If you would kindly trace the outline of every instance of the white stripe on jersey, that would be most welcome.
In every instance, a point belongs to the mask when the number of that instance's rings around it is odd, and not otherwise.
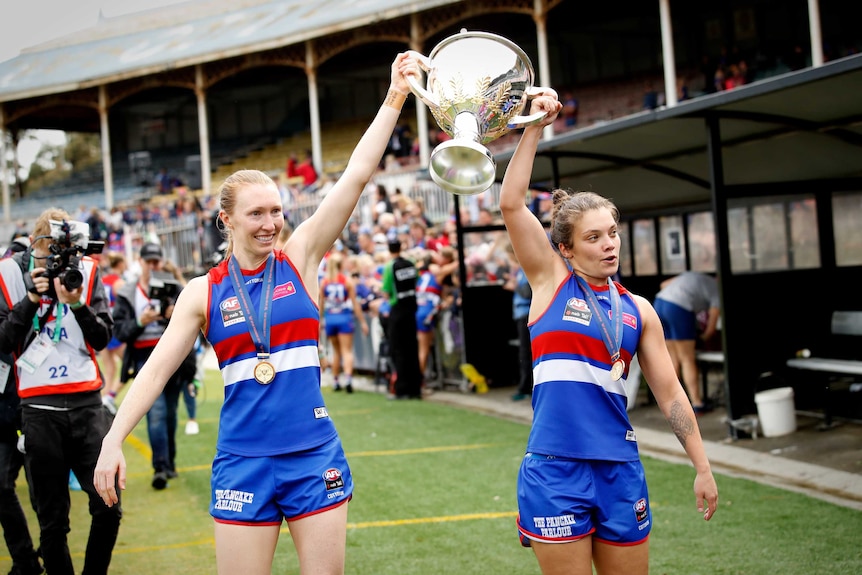
[[[319,367],[318,347],[314,344],[286,349],[272,354],[268,360],[274,367],[277,374],[284,371],[309,367]],[[254,378],[253,372],[258,360],[256,356],[228,364],[221,370],[223,378],[227,385]]]
[[[596,367],[585,361],[565,359],[554,359],[540,362],[533,370],[534,380],[534,385],[539,385],[548,381],[583,382],[602,386],[607,392],[626,396],[624,377],[616,381],[612,379],[608,370]]]

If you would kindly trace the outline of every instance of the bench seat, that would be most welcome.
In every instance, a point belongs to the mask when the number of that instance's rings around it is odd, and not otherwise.
[[[807,358],[793,358],[786,361],[787,366],[795,369],[810,370],[835,374],[854,375],[862,375],[862,361],[824,358],[812,357]]]
[[[862,356],[852,352],[850,358],[798,357],[791,358],[786,361],[786,366],[794,370],[801,370],[823,374],[824,392],[824,427],[828,428],[833,425],[830,404],[830,393],[832,384],[841,378],[845,379],[849,376],[862,376]],[[852,338],[853,344],[848,346],[838,346],[839,353],[856,350],[862,348],[855,342],[862,342],[862,311],[833,311],[831,321],[831,334],[833,338]]]

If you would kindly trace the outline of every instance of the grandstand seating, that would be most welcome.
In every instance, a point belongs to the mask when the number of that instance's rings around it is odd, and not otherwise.
[[[275,177],[283,173],[290,153],[301,155],[303,150],[311,149],[311,132],[301,132],[258,149],[249,151],[219,165],[214,171],[212,177],[212,186],[215,190],[226,177],[238,169],[249,168],[259,169]],[[350,121],[321,125],[321,143],[323,155],[323,173],[333,175],[339,173],[344,169],[354,148],[371,121],[371,118],[361,118]],[[411,125],[411,130],[415,125],[415,120]]]
[[[211,189],[216,190],[228,175],[239,169],[250,168],[260,169],[277,178],[284,172],[287,159],[292,152],[299,154],[311,147],[311,135],[308,130],[277,139],[273,136],[213,141],[210,146],[212,171]],[[575,87],[573,91],[580,102],[578,129],[599,122],[607,121],[641,111],[643,107],[643,90],[646,81],[662,92],[662,79],[658,77],[630,79],[620,82]],[[101,165],[96,165],[75,173],[65,180],[32,192],[26,200],[15,202],[12,209],[14,218],[29,218],[41,212],[46,198],[62,199],[63,205],[74,206],[83,204],[104,208],[104,188]],[[348,121],[342,121],[321,125],[321,133],[324,174],[335,176],[343,170],[356,144],[371,121],[370,116]],[[132,173],[126,158],[114,158],[113,171],[115,185],[114,200],[116,204],[127,203],[150,195],[153,188],[147,189]],[[153,151],[151,180],[155,179],[160,167],[166,167],[170,173],[182,175],[185,169],[185,158],[200,153],[196,146],[185,146],[161,152]],[[495,153],[514,145],[517,138],[511,135],[492,142],[489,148]],[[416,133],[415,115],[406,113],[402,119]],[[691,73],[680,72],[680,77],[692,77]]]

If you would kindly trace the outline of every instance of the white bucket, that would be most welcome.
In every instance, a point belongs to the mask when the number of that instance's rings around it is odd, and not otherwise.
[[[792,387],[784,387],[764,391],[754,394],[760,423],[764,436],[773,437],[789,434],[796,430],[796,417],[794,401],[794,393]]]

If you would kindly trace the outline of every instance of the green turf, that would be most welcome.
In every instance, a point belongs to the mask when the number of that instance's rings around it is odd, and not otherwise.
[[[528,426],[430,402],[386,400],[382,395],[369,393],[337,394],[325,389],[327,405],[344,443],[357,486],[350,506],[345,573],[359,575],[406,575],[535,574],[539,572],[532,552],[519,546],[515,527],[517,470],[528,433]],[[652,574],[805,574],[862,574],[862,513],[808,497],[737,478],[719,476],[720,510],[712,522],[705,523],[696,511],[692,489],[693,474],[689,467],[645,458],[654,522],[650,545]],[[118,575],[180,573],[193,575],[215,573],[212,521],[208,513],[210,469],[222,396],[220,374],[209,372],[199,412],[201,435],[184,436],[185,409],[180,405],[181,424],[177,439],[180,477],[159,493],[150,487],[151,471],[148,459],[129,441],[124,448],[130,475],[123,502],[124,516],[110,573]],[[80,571],[89,522],[85,495],[73,491],[70,545],[76,566]],[[298,566],[289,533],[284,527],[272,572],[298,573]],[[133,432],[138,445],[148,447],[144,422]],[[0,574],[12,567],[7,551],[2,547]],[[26,486],[19,479],[18,495],[26,502]],[[31,509],[27,510],[34,536],[38,527]]]

